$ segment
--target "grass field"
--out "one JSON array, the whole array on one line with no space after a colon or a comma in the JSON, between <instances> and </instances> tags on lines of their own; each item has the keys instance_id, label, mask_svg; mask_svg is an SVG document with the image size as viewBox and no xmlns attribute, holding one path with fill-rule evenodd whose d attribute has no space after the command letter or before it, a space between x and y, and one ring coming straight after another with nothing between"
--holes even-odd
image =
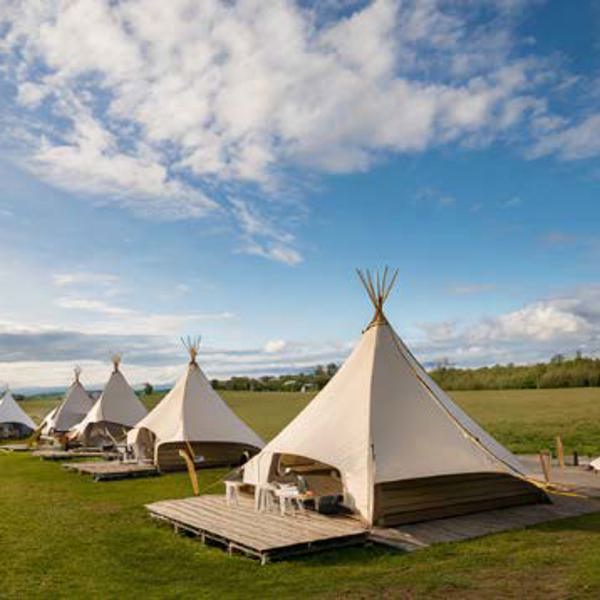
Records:
<instances>
[{"instance_id":1,"label":"grass field","mask_svg":"<svg viewBox=\"0 0 600 600\"><path fill-rule=\"evenodd\" d=\"M583 517L463 543L441 545L409 555L374 547L349 549L262 567L247 559L229 556L217 549L206 548L191 539L178 537L169 528L153 523L145 514L143 503L189 495L190 487L186 474L173 474L154 479L95 484L83 477L63 472L57 464L41 462L26 455L0 455L0 598L80 597L159 598L379 597L388 598L600 598L600 515ZM556 434L563 436L566 448L600 453L600 389L453 393L458 402L506 445L519 452L532 452L551 445ZM303 407L310 397L302 394L233 393L224 394L238 414L266 438L271 437ZM23 405L37 419L53 406L57 400L41 398L25 401ZM223 491L218 482L224 471L201 472L200 481L204 490L214 493ZM157 396L147 399L149 406L159 400Z\"/></svg>"}]
</instances>

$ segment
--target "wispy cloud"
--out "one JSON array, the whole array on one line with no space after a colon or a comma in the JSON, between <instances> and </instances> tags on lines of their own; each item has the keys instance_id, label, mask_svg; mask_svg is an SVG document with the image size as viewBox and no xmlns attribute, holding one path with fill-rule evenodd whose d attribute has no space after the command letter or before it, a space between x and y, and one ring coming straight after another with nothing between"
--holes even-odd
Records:
<instances>
[{"instance_id":1,"label":"wispy cloud","mask_svg":"<svg viewBox=\"0 0 600 600\"><path fill-rule=\"evenodd\" d=\"M6 3L0 17L2 78L8 93L1 115L7 144L12 144L22 163L40 177L76 193L126 208L145 218L163 220L201 219L228 209L227 197L243 197L248 209L236 209L248 253L295 265L303 258L295 242L280 233L253 232L252 219L262 211L253 199L266 196L276 200L279 192L306 178L300 174L361 172L391 153L419 153L438 146L462 145L474 148L517 135L537 140L537 154L556 152L573 159L595 153L593 117L577 126L565 126L548 111L545 95L557 77L544 58L531 55L516 34L519 11L506 9L506 2L486 3L486 11L446 3L386 0L308 5L287 0L191 3L187 0L133 0L124 4L80 0L67 3ZM455 203L452 195L439 196L440 207ZM536 123L532 134L526 124Z\"/></svg>"},{"instance_id":2,"label":"wispy cloud","mask_svg":"<svg viewBox=\"0 0 600 600\"><path fill-rule=\"evenodd\" d=\"M579 122L573 123L568 121L560 124L562 125L542 134L530 153L531 158L554 154L563 160L576 160L592 158L600 155L600 113L589 116Z\"/></svg>"},{"instance_id":3,"label":"wispy cloud","mask_svg":"<svg viewBox=\"0 0 600 600\"><path fill-rule=\"evenodd\" d=\"M515 208L521 205L522 201L520 197L518 196L513 196L503 201L502 200L501 206L506 209L510 209Z\"/></svg>"},{"instance_id":4,"label":"wispy cloud","mask_svg":"<svg viewBox=\"0 0 600 600\"><path fill-rule=\"evenodd\" d=\"M74 297L63 297L56 300L56 305L61 308L88 311L109 315L118 316L124 316L133 314L132 310L125 308L111 305L100 300Z\"/></svg>"},{"instance_id":5,"label":"wispy cloud","mask_svg":"<svg viewBox=\"0 0 600 600\"><path fill-rule=\"evenodd\" d=\"M95 285L108 286L112 286L119 282L119 277L115 275L104 273L85 272L64 272L53 274L52 279L53 284L58 287L66 287L92 284Z\"/></svg>"},{"instance_id":6,"label":"wispy cloud","mask_svg":"<svg viewBox=\"0 0 600 600\"><path fill-rule=\"evenodd\" d=\"M230 200L232 212L243 233L243 241L240 251L249 254L266 257L290 265L296 265L302 261L302 256L292 245L295 241L293 235L277 228L270 219L261 214L242 199L236 198Z\"/></svg>"},{"instance_id":7,"label":"wispy cloud","mask_svg":"<svg viewBox=\"0 0 600 600\"><path fill-rule=\"evenodd\" d=\"M428 203L442 208L447 207L454 206L457 202L455 197L436 188L432 187L426 187L418 190L415 196L416 203Z\"/></svg>"},{"instance_id":8,"label":"wispy cloud","mask_svg":"<svg viewBox=\"0 0 600 600\"><path fill-rule=\"evenodd\" d=\"M92 315L78 329L88 334L120 334L124 331L137 335L171 335L175 332L192 329L205 322L227 320L234 318L234 314L227 311L211 313L192 312L176 313L151 313L131 308L108 303L100 299L78 296L67 296L56 299L55 304L59 308L68 310L70 315L79 313Z\"/></svg>"}]
</instances>

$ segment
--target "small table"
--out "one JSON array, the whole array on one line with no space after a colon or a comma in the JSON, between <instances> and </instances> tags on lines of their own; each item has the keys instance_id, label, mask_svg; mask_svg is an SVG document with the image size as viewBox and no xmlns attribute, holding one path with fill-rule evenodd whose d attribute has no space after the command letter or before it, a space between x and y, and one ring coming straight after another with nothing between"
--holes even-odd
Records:
<instances>
[{"instance_id":1,"label":"small table","mask_svg":"<svg viewBox=\"0 0 600 600\"><path fill-rule=\"evenodd\" d=\"M293 515L294 511L294 503L302 515L305 512L304 501L312 497L300 492L296 487L290 487L292 486L280 488L275 490L275 496L279 499L280 509L280 515L285 516L288 506Z\"/></svg>"}]
</instances>

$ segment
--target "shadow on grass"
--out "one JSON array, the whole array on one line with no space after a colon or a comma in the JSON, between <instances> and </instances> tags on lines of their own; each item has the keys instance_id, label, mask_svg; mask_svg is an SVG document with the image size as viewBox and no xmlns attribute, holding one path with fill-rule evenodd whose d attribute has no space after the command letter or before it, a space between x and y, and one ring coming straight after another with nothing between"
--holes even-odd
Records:
<instances>
[{"instance_id":1,"label":"shadow on grass","mask_svg":"<svg viewBox=\"0 0 600 600\"><path fill-rule=\"evenodd\" d=\"M410 553L381 545L369 543L337 549L324 549L323 551L312 554L295 557L286 560L286 562L294 562L309 567L321 567L333 565L339 566L366 565L370 563L377 562L384 558L406 555Z\"/></svg>"}]
</instances>

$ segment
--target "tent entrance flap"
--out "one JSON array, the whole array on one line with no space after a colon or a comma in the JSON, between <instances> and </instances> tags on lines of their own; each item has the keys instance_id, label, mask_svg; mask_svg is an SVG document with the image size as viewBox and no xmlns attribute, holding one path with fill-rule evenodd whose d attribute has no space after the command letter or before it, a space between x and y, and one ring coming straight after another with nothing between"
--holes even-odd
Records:
<instances>
[{"instance_id":1,"label":"tent entrance flap","mask_svg":"<svg viewBox=\"0 0 600 600\"><path fill-rule=\"evenodd\" d=\"M494 509L548 501L546 494L533 484L523 479L501 472L481 472L477 473L463 473L380 483L375 486L375 499L374 522L379 526L392 526L432 519L443 518Z\"/></svg>"}]
</instances>

